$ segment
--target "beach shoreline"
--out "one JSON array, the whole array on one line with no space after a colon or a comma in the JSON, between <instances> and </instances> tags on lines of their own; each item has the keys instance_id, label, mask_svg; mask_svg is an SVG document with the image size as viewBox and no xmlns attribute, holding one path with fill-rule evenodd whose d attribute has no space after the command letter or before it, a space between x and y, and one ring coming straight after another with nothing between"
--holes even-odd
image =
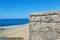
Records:
<instances>
[{"instance_id":1,"label":"beach shoreline","mask_svg":"<svg viewBox=\"0 0 60 40\"><path fill-rule=\"evenodd\" d=\"M1 28L9 28L16 27L20 27L29 25L29 23L27 24L20 25L16 25L4 26L0 27Z\"/></svg>"},{"instance_id":2,"label":"beach shoreline","mask_svg":"<svg viewBox=\"0 0 60 40\"><path fill-rule=\"evenodd\" d=\"M3 30L0 31L1 33L0 32L0 37L5 37L9 38L18 37L23 37L24 39L25 40L29 39L29 24L24 24L26 25L16 25L7 27Z\"/></svg>"}]
</instances>

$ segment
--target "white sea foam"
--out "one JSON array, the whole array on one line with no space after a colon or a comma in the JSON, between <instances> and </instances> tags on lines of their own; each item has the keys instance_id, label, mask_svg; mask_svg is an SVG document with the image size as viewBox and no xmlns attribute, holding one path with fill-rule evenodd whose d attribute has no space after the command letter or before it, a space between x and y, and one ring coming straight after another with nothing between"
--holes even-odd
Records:
<instances>
[{"instance_id":1,"label":"white sea foam","mask_svg":"<svg viewBox=\"0 0 60 40\"><path fill-rule=\"evenodd\" d=\"M17 25L5 26L0 27L1 28L7 28L16 27L20 27L25 26L30 24L28 23L29 24Z\"/></svg>"}]
</instances>

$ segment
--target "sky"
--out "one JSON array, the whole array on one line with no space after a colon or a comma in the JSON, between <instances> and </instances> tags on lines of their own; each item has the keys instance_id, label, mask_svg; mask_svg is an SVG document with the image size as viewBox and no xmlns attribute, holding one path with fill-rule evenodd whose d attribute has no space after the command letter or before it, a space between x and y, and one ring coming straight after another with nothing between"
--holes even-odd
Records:
<instances>
[{"instance_id":1,"label":"sky","mask_svg":"<svg viewBox=\"0 0 60 40\"><path fill-rule=\"evenodd\" d=\"M25 18L29 18L31 12L38 12L49 11L60 10L60 0L0 0L0 19L16 19Z\"/></svg>"}]
</instances>

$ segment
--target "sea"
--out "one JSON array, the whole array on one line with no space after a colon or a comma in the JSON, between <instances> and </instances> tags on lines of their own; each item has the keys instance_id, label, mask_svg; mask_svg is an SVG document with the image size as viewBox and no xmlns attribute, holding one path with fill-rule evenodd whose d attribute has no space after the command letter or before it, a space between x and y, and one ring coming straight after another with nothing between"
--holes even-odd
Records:
<instances>
[{"instance_id":1,"label":"sea","mask_svg":"<svg viewBox=\"0 0 60 40\"><path fill-rule=\"evenodd\" d=\"M21 25L28 24L29 23L29 19L25 18L27 19L0 19L0 27L6 26L6 27L14 25Z\"/></svg>"}]
</instances>

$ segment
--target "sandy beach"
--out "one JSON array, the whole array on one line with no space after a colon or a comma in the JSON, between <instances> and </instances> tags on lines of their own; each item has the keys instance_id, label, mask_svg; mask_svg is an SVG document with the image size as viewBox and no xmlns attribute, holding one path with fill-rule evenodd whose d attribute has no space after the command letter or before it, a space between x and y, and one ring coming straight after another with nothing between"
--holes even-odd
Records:
<instances>
[{"instance_id":1,"label":"sandy beach","mask_svg":"<svg viewBox=\"0 0 60 40\"><path fill-rule=\"evenodd\" d=\"M10 37L8 38L17 37L23 37L25 39L23 40L28 40L29 38L29 25L25 25L23 26L19 26L15 27L5 28L4 30L0 30L0 37Z\"/></svg>"}]
</instances>

